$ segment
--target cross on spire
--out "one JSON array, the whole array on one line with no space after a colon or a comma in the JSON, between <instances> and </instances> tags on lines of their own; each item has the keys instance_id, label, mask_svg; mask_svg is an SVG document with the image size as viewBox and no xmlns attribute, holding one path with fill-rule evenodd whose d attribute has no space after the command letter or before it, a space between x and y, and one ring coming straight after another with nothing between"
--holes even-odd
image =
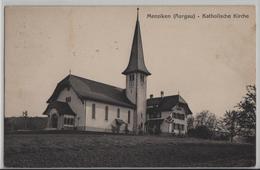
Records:
<instances>
[{"instance_id":1,"label":"cross on spire","mask_svg":"<svg viewBox=\"0 0 260 170\"><path fill-rule=\"evenodd\" d=\"M139 20L139 8L137 8L137 20Z\"/></svg>"}]
</instances>

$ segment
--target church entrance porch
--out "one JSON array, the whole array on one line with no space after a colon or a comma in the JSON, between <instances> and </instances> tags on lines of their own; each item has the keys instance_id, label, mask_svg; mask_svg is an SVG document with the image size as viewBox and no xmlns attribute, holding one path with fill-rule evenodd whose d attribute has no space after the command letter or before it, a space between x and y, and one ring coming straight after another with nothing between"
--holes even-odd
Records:
<instances>
[{"instance_id":1,"label":"church entrance porch","mask_svg":"<svg viewBox=\"0 0 260 170\"><path fill-rule=\"evenodd\" d=\"M50 103L47 107L43 114L48 115L48 124L46 129L49 130L55 130L70 129L74 129L75 127L75 120L76 114L73 112L68 103L57 101L53 101L55 102Z\"/></svg>"}]
</instances>

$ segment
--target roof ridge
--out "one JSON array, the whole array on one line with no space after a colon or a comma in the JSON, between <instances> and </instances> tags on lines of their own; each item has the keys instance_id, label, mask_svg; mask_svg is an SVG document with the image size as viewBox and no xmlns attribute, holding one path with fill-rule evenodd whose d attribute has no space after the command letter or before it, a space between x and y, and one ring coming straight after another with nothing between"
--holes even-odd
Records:
<instances>
[{"instance_id":1,"label":"roof ridge","mask_svg":"<svg viewBox=\"0 0 260 170\"><path fill-rule=\"evenodd\" d=\"M171 96L158 97L149 98L146 100L158 99L163 98L176 97L181 95L169 95Z\"/></svg>"},{"instance_id":2,"label":"roof ridge","mask_svg":"<svg viewBox=\"0 0 260 170\"><path fill-rule=\"evenodd\" d=\"M46 102L49 103L57 99L58 96L60 92L64 88L69 85L79 97L81 100L90 99L97 101L104 102L109 102L110 104L114 104L130 108L134 108L134 104L128 100L127 96L126 98L125 89L107 84L88 79L75 75L67 75L63 80L59 82L50 98ZM61 103L56 103L59 104Z\"/></svg>"},{"instance_id":3,"label":"roof ridge","mask_svg":"<svg viewBox=\"0 0 260 170\"><path fill-rule=\"evenodd\" d=\"M56 100L54 101L49 104L54 103L64 103L69 104L66 102Z\"/></svg>"},{"instance_id":4,"label":"roof ridge","mask_svg":"<svg viewBox=\"0 0 260 170\"><path fill-rule=\"evenodd\" d=\"M126 90L125 89L112 85L111 85L104 83L100 82L90 79L89 79L75 75L70 74L72 75L69 76L73 76L77 78L82 79L89 81L90 81L104 85L108 86L122 90ZM83 82L83 83L87 84L84 82Z\"/></svg>"}]
</instances>

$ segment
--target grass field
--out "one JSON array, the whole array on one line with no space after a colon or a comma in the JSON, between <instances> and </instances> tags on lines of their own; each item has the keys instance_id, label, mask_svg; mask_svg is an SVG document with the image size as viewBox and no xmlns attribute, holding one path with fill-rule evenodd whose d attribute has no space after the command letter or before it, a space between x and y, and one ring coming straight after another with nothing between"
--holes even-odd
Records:
<instances>
[{"instance_id":1,"label":"grass field","mask_svg":"<svg viewBox=\"0 0 260 170\"><path fill-rule=\"evenodd\" d=\"M232 166L241 167L255 166L255 146L248 144L231 144L227 142L212 141L190 138L164 137L156 136L131 136L95 134L9 134L4 136L4 163L5 167L191 167L203 167L207 166L214 167L230 167Z\"/></svg>"}]
</instances>

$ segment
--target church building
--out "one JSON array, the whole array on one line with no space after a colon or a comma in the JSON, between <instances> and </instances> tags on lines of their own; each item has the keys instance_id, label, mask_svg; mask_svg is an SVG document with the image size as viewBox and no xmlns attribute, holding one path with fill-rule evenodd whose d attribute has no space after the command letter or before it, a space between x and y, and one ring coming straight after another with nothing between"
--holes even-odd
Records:
<instances>
[{"instance_id":1,"label":"church building","mask_svg":"<svg viewBox=\"0 0 260 170\"><path fill-rule=\"evenodd\" d=\"M122 73L126 79L126 88L121 88L84 78L70 74L58 83L53 93L47 101L48 106L43 114L48 116L48 120L47 129L64 130L68 129L103 132L128 133L132 133L136 134L143 133L174 133L185 134L187 131L187 116L192 113L184 99L179 95L167 96L163 96L163 91L160 97L155 98L151 95L147 100L147 77L151 75L145 65L142 43L138 9L137 10L137 17L130 56L129 62L126 68Z\"/></svg>"}]
</instances>

